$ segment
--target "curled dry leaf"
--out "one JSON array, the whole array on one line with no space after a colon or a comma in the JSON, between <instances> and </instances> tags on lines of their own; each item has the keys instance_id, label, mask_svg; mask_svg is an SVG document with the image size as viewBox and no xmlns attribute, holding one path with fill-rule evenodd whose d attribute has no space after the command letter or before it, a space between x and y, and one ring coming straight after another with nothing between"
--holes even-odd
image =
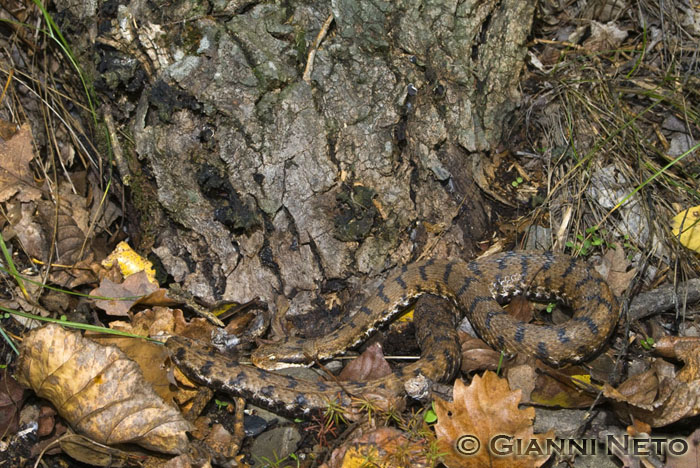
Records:
<instances>
[{"instance_id":1,"label":"curled dry leaf","mask_svg":"<svg viewBox=\"0 0 700 468\"><path fill-rule=\"evenodd\" d=\"M47 403L41 406L38 420L38 424L37 435L40 437L45 437L50 435L54 430L56 426L56 412L54 408Z\"/></svg>"},{"instance_id":2,"label":"curled dry leaf","mask_svg":"<svg viewBox=\"0 0 700 468\"><path fill-rule=\"evenodd\" d=\"M36 221L34 214L36 207L34 202L26 203L14 203L8 202L5 206L10 208L8 218L23 248L27 254L37 259L46 260L48 256L49 241L47 241L46 234L41 227ZM9 240L5 228L6 241Z\"/></svg>"},{"instance_id":3,"label":"curled dry leaf","mask_svg":"<svg viewBox=\"0 0 700 468\"><path fill-rule=\"evenodd\" d=\"M61 199L58 208L55 203L44 200L38 202L37 207L38 215L37 219L43 231L45 238L54 238L52 263L64 266L51 269L50 280L66 288L73 288L83 284L95 282L96 277L91 268L94 256L89 239L79 225L77 220L88 219L89 215L85 208L85 199L81 198L66 197ZM71 204L69 200L73 200L76 204Z\"/></svg>"},{"instance_id":4,"label":"curled dry leaf","mask_svg":"<svg viewBox=\"0 0 700 468\"><path fill-rule=\"evenodd\" d=\"M187 431L191 425L182 418L179 412L159 398L144 380L137 364L127 358L118 348L111 346L101 346L73 331L68 331L57 325L52 324L33 331L23 340L17 374L17 380L54 404L59 413L75 430L99 443L105 444L134 443L148 449L166 453L182 453L188 449Z\"/></svg>"},{"instance_id":5,"label":"curled dry leaf","mask_svg":"<svg viewBox=\"0 0 700 468\"><path fill-rule=\"evenodd\" d=\"M542 373L537 375L534 385L534 389L527 403L546 407L569 408L588 408L594 401L599 388L591 383L591 375L587 373L579 367L570 367L557 374L549 375Z\"/></svg>"},{"instance_id":6,"label":"curled dry leaf","mask_svg":"<svg viewBox=\"0 0 700 468\"><path fill-rule=\"evenodd\" d=\"M170 383L167 365L169 362L168 354L162 345L144 340L140 340L122 336L106 334L100 334L95 336L87 335L90 339L103 346L116 346L130 359L137 363L145 380L161 399L168 403L172 403L177 393L174 388Z\"/></svg>"},{"instance_id":7,"label":"curled dry leaf","mask_svg":"<svg viewBox=\"0 0 700 468\"><path fill-rule=\"evenodd\" d=\"M223 426L217 423L212 425L211 429L206 438L206 444L217 454L225 459L235 457L238 453L240 445L233 435Z\"/></svg>"},{"instance_id":8,"label":"curled dry leaf","mask_svg":"<svg viewBox=\"0 0 700 468\"><path fill-rule=\"evenodd\" d=\"M700 337L694 337L690 336L686 337L670 336L663 336L656 341L654 348L655 353L664 357L676 359L685 360L682 356L690 356L700 348Z\"/></svg>"},{"instance_id":9,"label":"curled dry leaf","mask_svg":"<svg viewBox=\"0 0 700 468\"><path fill-rule=\"evenodd\" d=\"M384 357L381 345L378 343L373 343L359 356L351 361L346 365L338 376L339 380L345 380L366 381L383 377L392 373L391 367Z\"/></svg>"},{"instance_id":10,"label":"curled dry leaf","mask_svg":"<svg viewBox=\"0 0 700 468\"><path fill-rule=\"evenodd\" d=\"M501 355L482 340L471 336L461 331L459 332L461 347L461 372L468 373L479 370L496 370L501 360Z\"/></svg>"},{"instance_id":11,"label":"curled dry leaf","mask_svg":"<svg viewBox=\"0 0 700 468\"><path fill-rule=\"evenodd\" d=\"M661 427L685 418L700 414L700 343L689 340L663 340L659 340L666 353L674 355L686 364L679 372L672 364L659 359L655 360L652 369L628 379L617 388L605 385L603 394L612 401L620 416L626 418L631 415L653 427Z\"/></svg>"},{"instance_id":12,"label":"curled dry leaf","mask_svg":"<svg viewBox=\"0 0 700 468\"><path fill-rule=\"evenodd\" d=\"M520 321L529 322L533 319L534 315L534 310L533 305L526 297L522 296L515 296L511 301L507 308L508 314Z\"/></svg>"},{"instance_id":13,"label":"curled dry leaf","mask_svg":"<svg viewBox=\"0 0 700 468\"><path fill-rule=\"evenodd\" d=\"M12 136L16 134L18 130L17 125L9 121L0 118L0 139L5 140L9 140Z\"/></svg>"},{"instance_id":14,"label":"curled dry leaf","mask_svg":"<svg viewBox=\"0 0 700 468\"><path fill-rule=\"evenodd\" d=\"M173 335L181 335L203 341L210 339L217 328L204 318L195 317L189 320L185 319L183 310L157 306L152 308L141 311L133 315L129 321L117 321L111 322L110 326L115 329L143 336Z\"/></svg>"},{"instance_id":15,"label":"curled dry leaf","mask_svg":"<svg viewBox=\"0 0 700 468\"><path fill-rule=\"evenodd\" d=\"M163 346L124 337L103 334L99 337L90 337L95 341L101 344L113 344L120 348L125 354L138 363L142 370L145 378L151 385L158 395L167 402L174 401L181 405L200 396L199 391L192 382L181 376L190 384L186 385L175 385L175 380L179 375L176 367L174 377L170 366L165 366L165 360L169 359ZM185 320L182 310L158 306L135 313L129 321L114 321L109 324L114 329L142 336L179 335L194 337L200 340L210 339L215 328L210 322L202 318L194 318L189 321ZM188 413L180 406L184 414Z\"/></svg>"},{"instance_id":16,"label":"curled dry leaf","mask_svg":"<svg viewBox=\"0 0 700 468\"><path fill-rule=\"evenodd\" d=\"M618 48L621 43L627 38L628 34L625 30L612 21L604 24L592 20L591 25L590 37L583 42L583 47L591 52L595 52L605 50L612 50Z\"/></svg>"},{"instance_id":17,"label":"curled dry leaf","mask_svg":"<svg viewBox=\"0 0 700 468\"><path fill-rule=\"evenodd\" d=\"M523 447L545 447L545 439L552 439L554 435L553 431L543 434L533 434L533 424L535 413L534 408L519 409L521 390L511 391L506 381L498 377L495 373L487 371L483 377L476 376L468 387L459 378L455 381L453 397L454 403L437 399L434 406L439 419L435 426L440 452L445 454L441 460L449 468L482 467L539 467L548 459L549 455L530 456L518 455L498 455L491 453L490 442L497 436L507 436L521 441Z\"/></svg>"},{"instance_id":18,"label":"curled dry leaf","mask_svg":"<svg viewBox=\"0 0 700 468\"><path fill-rule=\"evenodd\" d=\"M602 258L600 264L596 266L596 269L606 281L613 292L618 297L622 296L629 286L638 269L630 267L630 262L627 258L625 252L621 247L616 249L610 249Z\"/></svg>"},{"instance_id":19,"label":"curled dry leaf","mask_svg":"<svg viewBox=\"0 0 700 468\"><path fill-rule=\"evenodd\" d=\"M100 444L84 436L70 432L59 439L59 443L62 450L72 458L81 462L94 466L117 467L140 465L147 466L144 462L146 457L142 454L135 454L112 447Z\"/></svg>"},{"instance_id":20,"label":"curled dry leaf","mask_svg":"<svg viewBox=\"0 0 700 468\"><path fill-rule=\"evenodd\" d=\"M527 364L523 364L507 368L507 379L511 389L518 389L523 390L522 403L548 407L571 408L586 408L592 404L598 391L598 387L591 385L591 375L585 372L583 368L576 366L570 366L560 369L555 373L548 373L546 367L541 368Z\"/></svg>"}]
</instances>

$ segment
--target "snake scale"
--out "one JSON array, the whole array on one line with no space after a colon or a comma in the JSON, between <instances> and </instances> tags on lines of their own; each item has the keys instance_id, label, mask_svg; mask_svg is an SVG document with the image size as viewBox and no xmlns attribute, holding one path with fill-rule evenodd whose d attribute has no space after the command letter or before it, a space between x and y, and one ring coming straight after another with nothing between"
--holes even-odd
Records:
<instances>
[{"instance_id":1,"label":"snake scale","mask_svg":"<svg viewBox=\"0 0 700 468\"><path fill-rule=\"evenodd\" d=\"M166 343L175 363L190 377L221 391L241 396L280 413L297 415L325 409L331 401L349 407L353 396L375 391L401 392L405 379L422 374L434 380L451 378L457 368L454 339L443 332L435 333L429 329L422 332L422 358L392 375L370 382L352 382L340 384L331 382L309 382L277 374L268 370L294 365L306 365L310 358L325 359L341 354L363 341L379 327L393 318L414 299L423 294L433 294L451 299L469 319L477 333L492 347L510 354L521 352L531 354L552 365L582 361L596 353L611 335L620 317L615 298L605 281L584 260L549 252L519 252L511 251L468 262L460 260L427 260L400 267L376 288L376 292L363 303L349 321L325 337L314 339L288 338L284 341L259 347L251 356L255 365L266 369L243 365L211 348L207 348L183 337L171 337ZM555 297L573 309L572 319L558 325L539 325L521 322L506 313L495 299L518 294L538 299ZM450 319L439 317L441 325ZM444 353L438 350L446 345Z\"/></svg>"}]
</instances>

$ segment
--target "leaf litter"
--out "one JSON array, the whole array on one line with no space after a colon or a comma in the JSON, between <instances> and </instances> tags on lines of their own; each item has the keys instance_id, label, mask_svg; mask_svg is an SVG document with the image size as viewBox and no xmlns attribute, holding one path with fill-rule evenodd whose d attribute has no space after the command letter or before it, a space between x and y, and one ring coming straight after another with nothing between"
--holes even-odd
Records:
<instances>
[{"instance_id":1,"label":"leaf litter","mask_svg":"<svg viewBox=\"0 0 700 468\"><path fill-rule=\"evenodd\" d=\"M100 286L92 293L115 298L99 304L110 315L128 318L127 322L119 324L112 322L111 326L151 336L166 332L194 336L204 341L210 340L212 327L205 321L186 322L182 310L159 307L163 289L152 290L148 284L155 284L148 274L130 275L132 271L122 271L124 277L107 276L93 260L94 252L87 223L88 205L96 203L87 195L69 199L64 193L64 203L57 208L50 203L41 203L42 190L47 188L32 170L31 163L36 161L31 133L27 123L18 128L3 121L0 148L0 202L5 202L11 225L2 231L8 239L17 239L29 256L36 260L64 264L53 268L49 276L50 281L72 288L94 283L100 276ZM529 411L517 409L517 401L529 401L544 405L572 408L586 405L599 387L623 420L632 415L636 423L644 421L654 428L695 416L698 411L698 343L694 340L666 339L657 337L655 348L663 357L641 359L645 350L634 348L636 362L644 369L618 386L605 382L601 385L595 383L595 370L570 369L548 380L552 373L531 363L506 362L503 368L510 382L530 386L524 397L510 391L488 373L482 377L476 376L468 387L457 381L453 393L454 403L436 403L442 412L451 412L451 417L439 419L441 437L458 437L458 431L487 430L482 437L488 437L489 431L464 415L477 408L483 418L502 409L503 427L530 435L532 417ZM552 105L545 114L551 117L564 110L570 115L580 115L589 121L580 126L572 125L584 142L597 134L611 135L623 123L611 114L599 120L590 106L579 102L582 86L575 66L570 66L566 56L594 52L593 61L603 55L615 63L615 77L628 64L635 63L633 53L639 52L626 43L633 29L618 21L591 21L570 31L557 31L568 43L553 41L539 50L539 69L548 73L547 67L561 66L564 72L562 81L552 81L551 86L569 101ZM664 200L656 200L661 210L646 210L642 196L637 197L618 212L623 218L613 221L619 225L615 235L619 248L609 249L602 257L602 267L610 271L605 275L618 296L630 287L632 279L644 266L634 254L649 239L653 239L655 255L668 257L670 250L659 248L658 228L655 234L646 232L642 223L646 212L664 213L648 223L652 227L655 221L668 219L669 207L664 206ZM69 344L92 359L118 370L101 372L99 364L82 366L67 359L65 367L76 371L70 378L62 375L49 364L53 358L46 353L35 357L33 335L27 335L24 342L22 363L48 361L35 370L30 369L29 377L36 373L55 385L45 383L47 390L38 390L59 400L75 398L81 393L70 379L92 378L84 385L108 385L102 381L108 377L118 380L117 371L135 374L131 365L122 364L124 357L109 363L112 348L94 347L76 338L63 338L63 347ZM350 466L376 458L385 460L383 466L422 466L430 461L420 454L426 450L424 441L392 428L378 428L345 442L341 448L346 450L339 466ZM595 163L590 168L593 175L612 174L616 182L614 198L599 196L598 205L586 213L582 205L576 206L573 217L560 216L566 209L558 201L578 200L582 192L573 184L569 185L570 194L554 196L545 220L559 228L559 233L582 231L593 223L598 224L600 207L613 210L638 182L636 177L608 165ZM89 340L118 343L132 355L142 357L143 381L151 381L146 385L158 389L164 402L179 401L183 394L169 388L173 380L163 370L167 357L158 352L158 346L135 340L91 336ZM526 175L519 189L509 186L503 195L494 191L499 184L500 167L487 161L481 162L486 165L481 176L481 187L508 206L519 206L512 201L530 202L530 194L538 192L542 177L527 177L528 164L517 164L517 173ZM97 446L105 458L92 460L97 464L128 458L128 453L122 453L97 441L106 436L98 430L93 434L94 425L82 420L79 411L66 401L57 404L67 421L89 434L90 438L73 434L71 444L97 454ZM660 131L656 126L659 146L652 137L639 142L640 147L630 144L629 148L641 155L662 153L661 163L665 163L664 156L678 156L678 141L695 141L689 133L695 129L681 121L665 141L663 130L668 130L665 119ZM695 207L681 212L672 221L673 234L684 248L697 251L696 232L694 221ZM465 348L462 365L465 373L484 368L501 368L501 357L497 351L476 348L470 359ZM360 359L359 370L348 370L352 379L366 378L374 372L385 372L385 361L377 354ZM653 20L650 27L645 59L649 56L647 67L662 66L660 57L653 58L656 46L661 40ZM691 442L686 463L678 459L667 460L667 466L695 466L697 462L698 435L697 431L687 439ZM659 86L647 79L630 75L628 95L638 94L638 89L656 90ZM126 427L115 433L123 438L139 437L126 412L115 419ZM17 390L8 390L5 395L10 403L3 407L9 421L16 417ZM17 299L11 304L49 316L51 311L22 299ZM682 180L685 170L692 170L692 165L677 164L669 173L669 180ZM536 143L555 154L561 146L570 146L568 141L550 142L546 138ZM457 464L447 466L473 466L445 447L446 459ZM90 405L109 404L110 400L104 395L95 395L85 401ZM655 197L671 199L675 194L663 184ZM612 76L606 76L606 85L611 89L622 84ZM636 246L621 248L622 236L629 236ZM627 111L643 115L643 109L632 101ZM124 379L125 384L141 388L141 378ZM649 159L642 169L659 168L659 160ZM524 302L515 308L528 315L532 308ZM570 385L573 380L583 381L591 387L582 388ZM664 276L655 276L647 271L647 277L659 282L665 280ZM394 455L406 453L406 443L412 457L403 459ZM148 304L156 306L145 311L135 312L136 308ZM56 241L56 252L50 252L48 238ZM531 225L539 219L536 213L523 224ZM585 226L569 226L565 219L572 219ZM683 361L680 369L664 358ZM550 24L558 26L559 17L549 17ZM522 463L538 466L541 460L537 459ZM685 24L692 31L698 32L697 25ZM491 460L477 458L472 462L476 464ZM645 335L636 328L633 338ZM678 213L682 207L673 205L673 213ZM662 267L649 269L665 274ZM151 303L146 299L150 294L156 294ZM119 300L127 297L135 298L134 302ZM349 455L352 446L362 447ZM61 151L74 157L75 151ZM589 56L579 55L580 60L586 60ZM691 206L686 198L682 206ZM509 409L503 412L504 400ZM51 343L58 338L46 337ZM565 383L561 388L553 382ZM540 96L531 96L534 103ZM71 308L63 303L62 310ZM673 99L673 94L662 88ZM157 367L162 371L151 373ZM477 364L464 364L470 360ZM41 281L41 276L31 276ZM225 435L220 440L229 440ZM684 252L677 257L683 259Z\"/></svg>"},{"instance_id":2,"label":"leaf litter","mask_svg":"<svg viewBox=\"0 0 700 468\"><path fill-rule=\"evenodd\" d=\"M37 186L29 163L35 158L34 145L30 124L26 123L8 139L0 139L0 202L5 202L16 196L19 201L24 202L36 201L41 198L41 191Z\"/></svg>"}]
</instances>

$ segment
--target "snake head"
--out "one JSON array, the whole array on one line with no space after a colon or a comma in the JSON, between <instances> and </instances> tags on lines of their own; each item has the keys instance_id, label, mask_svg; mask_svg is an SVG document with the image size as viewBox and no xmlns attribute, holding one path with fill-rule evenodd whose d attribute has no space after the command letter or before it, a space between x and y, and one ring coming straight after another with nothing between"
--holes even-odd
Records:
<instances>
[{"instance_id":1,"label":"snake head","mask_svg":"<svg viewBox=\"0 0 700 468\"><path fill-rule=\"evenodd\" d=\"M263 345L254 350L251 355L251 361L257 367L268 370L276 370L289 367L293 367L308 366L312 364L314 354L312 350L308 350L304 340L297 338L288 338L283 341Z\"/></svg>"}]
</instances>

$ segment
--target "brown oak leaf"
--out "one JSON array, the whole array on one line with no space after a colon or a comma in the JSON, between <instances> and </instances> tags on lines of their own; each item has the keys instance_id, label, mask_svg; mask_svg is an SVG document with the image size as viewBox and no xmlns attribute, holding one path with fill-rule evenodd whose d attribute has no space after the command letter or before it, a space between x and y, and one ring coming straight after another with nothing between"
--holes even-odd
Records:
<instances>
[{"instance_id":1,"label":"brown oak leaf","mask_svg":"<svg viewBox=\"0 0 700 468\"><path fill-rule=\"evenodd\" d=\"M539 467L550 457L535 450L526 452L533 455L504 455L508 444L512 444L515 439L521 442L523 447L545 447L545 439L552 439L554 435L553 431L543 434L533 434L534 408L518 409L521 398L521 390L511 391L506 380L499 378L494 372L486 371L482 377L476 376L468 387L459 379L455 381L453 396L454 403L437 399L434 406L439 419L435 426L440 452L445 454L441 460L449 468L488 467L492 468L505 467Z\"/></svg>"}]
</instances>

